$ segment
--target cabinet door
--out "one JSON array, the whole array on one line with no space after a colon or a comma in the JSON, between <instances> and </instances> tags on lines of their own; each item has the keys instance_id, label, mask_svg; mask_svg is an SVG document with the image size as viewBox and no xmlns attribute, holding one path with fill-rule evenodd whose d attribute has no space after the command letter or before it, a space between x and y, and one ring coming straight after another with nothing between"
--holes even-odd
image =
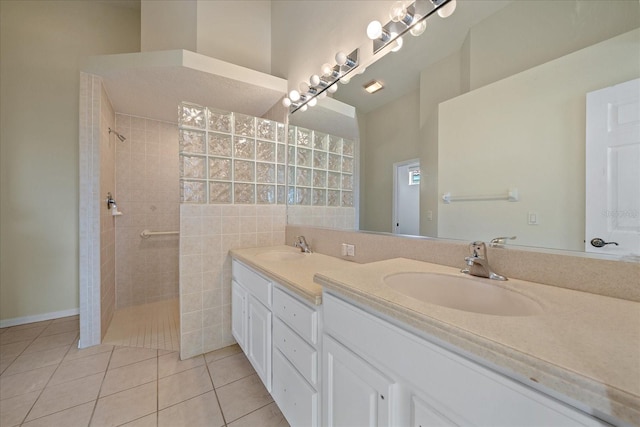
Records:
<instances>
[{"instance_id":1,"label":"cabinet door","mask_svg":"<svg viewBox=\"0 0 640 427\"><path fill-rule=\"evenodd\" d=\"M232 283L232 334L245 353L247 352L246 342L247 334L247 320L248 316L247 309L247 291L234 280Z\"/></svg>"},{"instance_id":2,"label":"cabinet door","mask_svg":"<svg viewBox=\"0 0 640 427\"><path fill-rule=\"evenodd\" d=\"M385 426L392 425L390 408L394 398L392 387L393 382L376 369L357 356L344 346L327 335L323 336L323 374L325 382L323 396L323 424L330 427L335 426Z\"/></svg>"},{"instance_id":3,"label":"cabinet door","mask_svg":"<svg viewBox=\"0 0 640 427\"><path fill-rule=\"evenodd\" d=\"M411 427L452 427L458 425L450 420L448 418L441 414L430 405L413 394L410 400L410 409Z\"/></svg>"},{"instance_id":4,"label":"cabinet door","mask_svg":"<svg viewBox=\"0 0 640 427\"><path fill-rule=\"evenodd\" d=\"M271 392L271 381L272 331L272 313L253 296L249 294L248 299L248 316L247 355L255 370L269 392Z\"/></svg>"}]
</instances>

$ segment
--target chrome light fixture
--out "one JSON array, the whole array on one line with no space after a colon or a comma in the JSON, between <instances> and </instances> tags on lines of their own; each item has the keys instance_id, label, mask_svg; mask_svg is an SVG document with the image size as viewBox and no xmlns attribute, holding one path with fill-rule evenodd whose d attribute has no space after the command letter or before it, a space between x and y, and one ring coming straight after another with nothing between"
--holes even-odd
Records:
<instances>
[{"instance_id":1,"label":"chrome light fixture","mask_svg":"<svg viewBox=\"0 0 640 427\"><path fill-rule=\"evenodd\" d=\"M456 0L436 0L424 1L418 0L406 6L404 1L396 1L391 7L389 13L390 21L383 25L378 21L371 21L367 28L367 35L373 42L373 53L376 54L384 48L390 45L395 45L391 50L395 52L402 47L402 36L408 32L416 37L420 35L426 30L426 19L430 16L435 13L444 18L449 16L456 10ZM431 4L430 8L425 6Z\"/></svg>"},{"instance_id":2,"label":"chrome light fixture","mask_svg":"<svg viewBox=\"0 0 640 427\"><path fill-rule=\"evenodd\" d=\"M397 52L403 45L403 35L408 32L416 37L420 35L426 30L426 19L435 13L444 18L449 16L456 10L456 0L417 0L407 6L405 1L395 1L389 11L390 21L384 25L377 20L370 22L367 28L367 37L373 41L373 52L374 56L384 48L389 47L387 51L381 54L378 58L390 51ZM354 69L361 68L360 73L370 62L359 68L359 48L348 54L340 51L335 54L335 66L325 62L320 69L320 73L311 75L308 82L301 82L298 87L300 91L293 89L282 101L283 106L290 109L290 114L299 111L305 111L308 107L312 107L328 93L334 93L338 90L337 82L348 83L350 79L350 74ZM380 82L374 82L378 84L365 89L371 93L384 88Z\"/></svg>"},{"instance_id":3,"label":"chrome light fixture","mask_svg":"<svg viewBox=\"0 0 640 427\"><path fill-rule=\"evenodd\" d=\"M359 48L348 54L341 51L337 52L335 56L336 65L332 65L328 63L323 64L320 70L320 74L314 74L310 77L308 82L301 82L298 87L301 91L293 90L282 101L283 106L289 108L291 113L298 111L306 111L308 107L312 107L317 104L317 100L323 98L328 93L334 93L338 90L337 82L343 79L348 83L350 73L357 68L359 59Z\"/></svg>"}]
</instances>

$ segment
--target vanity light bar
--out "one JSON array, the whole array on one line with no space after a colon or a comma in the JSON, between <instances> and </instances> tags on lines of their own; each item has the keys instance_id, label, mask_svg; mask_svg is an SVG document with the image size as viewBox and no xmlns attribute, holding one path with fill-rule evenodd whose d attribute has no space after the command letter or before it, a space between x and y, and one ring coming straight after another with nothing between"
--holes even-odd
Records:
<instances>
[{"instance_id":1,"label":"vanity light bar","mask_svg":"<svg viewBox=\"0 0 640 427\"><path fill-rule=\"evenodd\" d=\"M314 77L319 77L316 82L310 81L306 92L301 94L297 91L293 91L301 97L297 99L291 98L291 93L288 98L284 98L283 103L284 107L289 107L291 113L298 111L305 111L308 107L316 104L311 101L321 96L325 92L334 93L337 89L337 82L344 78L359 66L359 49L356 49L347 55L341 52L336 53L336 65L324 64L322 69L327 68L326 73L321 77L313 75L311 80L315 80ZM306 86L308 82L303 82Z\"/></svg>"},{"instance_id":2,"label":"vanity light bar","mask_svg":"<svg viewBox=\"0 0 640 427\"><path fill-rule=\"evenodd\" d=\"M376 54L384 48L397 42L401 45L402 36L409 32L416 36L422 34L426 25L426 19L435 13L444 18L450 16L456 8L457 0L430 0L433 8L427 11L423 11L423 4L429 3L416 1L406 7L405 15L397 21L391 20L384 25L377 21L373 21L369 24L370 28L375 22L375 27L378 31L369 32L369 26L367 32L368 37L373 40L373 53Z\"/></svg>"},{"instance_id":3,"label":"vanity light bar","mask_svg":"<svg viewBox=\"0 0 640 427\"><path fill-rule=\"evenodd\" d=\"M373 80L363 85L363 87L367 93L372 94L384 88L384 85L380 82L376 80Z\"/></svg>"}]
</instances>

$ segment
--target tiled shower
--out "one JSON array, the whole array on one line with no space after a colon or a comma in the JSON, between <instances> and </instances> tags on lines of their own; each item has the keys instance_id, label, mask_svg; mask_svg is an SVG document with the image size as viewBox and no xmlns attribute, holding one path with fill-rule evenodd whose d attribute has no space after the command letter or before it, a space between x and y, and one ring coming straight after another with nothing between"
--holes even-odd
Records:
<instances>
[{"instance_id":1,"label":"tiled shower","mask_svg":"<svg viewBox=\"0 0 640 427\"><path fill-rule=\"evenodd\" d=\"M178 297L178 257L179 235L162 235L143 238L139 235L143 230L158 231L179 231L179 205L180 201L178 155L178 136L177 125L118 113L116 117L116 130L128 139L116 145L116 187L118 207L124 214L116 218L116 309L164 300Z\"/></svg>"},{"instance_id":2,"label":"tiled shower","mask_svg":"<svg viewBox=\"0 0 640 427\"><path fill-rule=\"evenodd\" d=\"M124 142L111 137L115 144L115 166L115 187L112 191L122 215L104 219L115 229L115 276L114 304L116 311L110 325L125 324L130 330L148 330L149 317L156 307L175 306L175 321L171 331L174 349L178 342L183 359L235 343L230 333L231 291L231 261L227 251L234 248L285 245L285 227L288 222L353 229L356 214L353 204L355 165L355 143L338 137L286 125L280 122L183 103L179 106L177 124L119 113L111 113L116 132L127 138ZM176 233L141 237L142 230ZM136 310L145 313L137 327L131 314ZM151 343L160 347L161 338L155 336Z\"/></svg>"}]
</instances>

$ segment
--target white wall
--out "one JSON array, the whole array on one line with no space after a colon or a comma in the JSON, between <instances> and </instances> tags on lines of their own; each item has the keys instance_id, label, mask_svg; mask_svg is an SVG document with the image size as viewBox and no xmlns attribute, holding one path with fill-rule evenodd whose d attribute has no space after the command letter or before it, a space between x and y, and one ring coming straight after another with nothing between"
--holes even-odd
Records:
<instances>
[{"instance_id":1,"label":"white wall","mask_svg":"<svg viewBox=\"0 0 640 427\"><path fill-rule=\"evenodd\" d=\"M546 62L636 28L640 22L640 3L636 0L582 0L568 1L546 0L519 0L502 9L473 28L470 33L470 88L474 89Z\"/></svg>"},{"instance_id":2,"label":"white wall","mask_svg":"<svg viewBox=\"0 0 640 427\"><path fill-rule=\"evenodd\" d=\"M141 28L140 47L142 52L180 49L193 51L197 51L197 0L141 0L141 15L140 20Z\"/></svg>"},{"instance_id":3,"label":"white wall","mask_svg":"<svg viewBox=\"0 0 640 427\"><path fill-rule=\"evenodd\" d=\"M444 238L489 240L494 237L518 235L517 245L558 248L581 251L584 247L586 93L635 78L640 77L640 54L637 43L640 38L640 29L598 44L483 87L441 104L439 116L439 195L450 191L452 195L480 195L505 193L511 186L520 190L520 202L492 201L439 203L438 236ZM528 212L537 212L540 225L527 225Z\"/></svg>"},{"instance_id":4,"label":"white wall","mask_svg":"<svg viewBox=\"0 0 640 427\"><path fill-rule=\"evenodd\" d=\"M52 1L1 1L0 6L0 48L2 55L0 66L0 94L1 186L0 239L1 243L0 319L4 320L63 311L78 308L78 178L79 58L91 55L139 51L139 10L112 6L102 2Z\"/></svg>"},{"instance_id":5,"label":"white wall","mask_svg":"<svg viewBox=\"0 0 640 427\"><path fill-rule=\"evenodd\" d=\"M366 166L365 170L361 171L361 181L366 183L361 189L362 195L360 206L360 228L364 230L387 232L392 232L393 164L399 162L420 157L418 120L419 108L419 93L412 93L366 115L364 123L366 138L361 139L361 155Z\"/></svg>"},{"instance_id":6,"label":"white wall","mask_svg":"<svg viewBox=\"0 0 640 427\"><path fill-rule=\"evenodd\" d=\"M265 73L271 73L271 2L251 0L245 1L191 0L141 0L141 51L156 51L178 49L188 50Z\"/></svg>"},{"instance_id":7,"label":"white wall","mask_svg":"<svg viewBox=\"0 0 640 427\"><path fill-rule=\"evenodd\" d=\"M266 73L271 73L271 1L224 1L198 0L197 15L197 52L209 56L228 62Z\"/></svg>"}]
</instances>

